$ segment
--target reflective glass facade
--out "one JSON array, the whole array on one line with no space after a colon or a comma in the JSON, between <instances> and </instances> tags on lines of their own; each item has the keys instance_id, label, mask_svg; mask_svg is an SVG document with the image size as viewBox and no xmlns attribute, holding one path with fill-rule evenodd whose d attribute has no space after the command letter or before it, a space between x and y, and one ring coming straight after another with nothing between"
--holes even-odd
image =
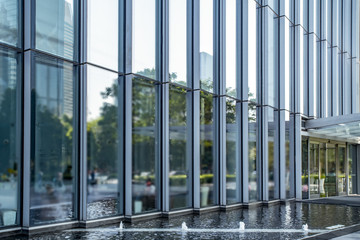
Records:
<instances>
[{"instance_id":1,"label":"reflective glass facade","mask_svg":"<svg viewBox=\"0 0 360 240\"><path fill-rule=\"evenodd\" d=\"M124 0L55 0L0 0L0 231L19 226L32 230L51 224L62 224L69 227L150 217L250 205L259 202L263 203L354 194L360 193L359 134L357 120L350 123L334 122L333 117L356 118L360 111L360 4L358 0L310 0L296 1L274 0ZM307 127L316 120L333 123L322 127Z\"/></svg>"}]
</instances>

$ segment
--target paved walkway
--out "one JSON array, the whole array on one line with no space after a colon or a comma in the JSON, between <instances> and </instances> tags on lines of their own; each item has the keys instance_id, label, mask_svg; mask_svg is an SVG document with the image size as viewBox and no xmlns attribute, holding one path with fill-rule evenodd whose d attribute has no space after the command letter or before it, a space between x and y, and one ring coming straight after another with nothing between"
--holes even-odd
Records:
<instances>
[{"instance_id":1,"label":"paved walkway","mask_svg":"<svg viewBox=\"0 0 360 240\"><path fill-rule=\"evenodd\" d=\"M360 207L360 196L358 195L355 195L351 196L342 196L332 197L322 198L310 200L303 200L303 202L313 203L326 204L345 205L349 206Z\"/></svg>"},{"instance_id":2,"label":"paved walkway","mask_svg":"<svg viewBox=\"0 0 360 240\"><path fill-rule=\"evenodd\" d=\"M353 240L358 239L356 240L360 239L360 231L358 232L357 232L346 235L334 238L332 239L335 240Z\"/></svg>"}]
</instances>

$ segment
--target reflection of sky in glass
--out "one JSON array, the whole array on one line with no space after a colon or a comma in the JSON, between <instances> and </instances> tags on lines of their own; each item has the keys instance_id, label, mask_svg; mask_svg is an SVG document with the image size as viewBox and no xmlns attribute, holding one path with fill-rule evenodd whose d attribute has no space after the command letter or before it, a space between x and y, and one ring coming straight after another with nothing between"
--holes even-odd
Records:
<instances>
[{"instance_id":1,"label":"reflection of sky in glass","mask_svg":"<svg viewBox=\"0 0 360 240\"><path fill-rule=\"evenodd\" d=\"M200 0L200 52L205 52L211 55L213 55L213 0Z\"/></svg>"},{"instance_id":2,"label":"reflection of sky in glass","mask_svg":"<svg viewBox=\"0 0 360 240\"><path fill-rule=\"evenodd\" d=\"M118 0L108 0L105 2L102 0L89 0L88 3L88 61L114 70L118 70Z\"/></svg>"},{"instance_id":3,"label":"reflection of sky in glass","mask_svg":"<svg viewBox=\"0 0 360 240\"><path fill-rule=\"evenodd\" d=\"M248 22L248 78L249 94L252 93L254 97L249 97L249 99L256 99L256 68L257 70L256 64L257 64L256 60L257 50L256 46L257 38L257 31L256 33L257 28L256 9L257 6L254 0L249 0Z\"/></svg>"},{"instance_id":4,"label":"reflection of sky in glass","mask_svg":"<svg viewBox=\"0 0 360 240\"><path fill-rule=\"evenodd\" d=\"M155 36L156 31L155 24L155 0L133 0L133 6L132 4L133 12L133 28L132 37L133 45L132 52L133 56L132 67L133 72L136 73L142 71L146 68L155 68L155 48L156 50L155 41L156 41Z\"/></svg>"},{"instance_id":5,"label":"reflection of sky in glass","mask_svg":"<svg viewBox=\"0 0 360 240\"><path fill-rule=\"evenodd\" d=\"M112 88L113 84L116 83L117 78L117 74L101 69L92 66L88 66L88 74L87 72L89 82L87 88L88 88L87 93L87 121L91 121L100 118L101 109L106 102L111 105L115 105L116 97L109 97L105 99L102 97L101 93L105 92L107 88Z\"/></svg>"},{"instance_id":6,"label":"reflection of sky in glass","mask_svg":"<svg viewBox=\"0 0 360 240\"><path fill-rule=\"evenodd\" d=\"M200 53L200 78L201 88L212 92L213 84L213 25L213 0L200 0L200 37L199 35L200 41L200 47L199 45Z\"/></svg>"},{"instance_id":7,"label":"reflection of sky in glass","mask_svg":"<svg viewBox=\"0 0 360 240\"><path fill-rule=\"evenodd\" d=\"M186 0L170 0L169 3L169 74L176 73L177 78L171 80L186 82L186 56L187 51L186 40L187 36L186 31Z\"/></svg>"},{"instance_id":8,"label":"reflection of sky in glass","mask_svg":"<svg viewBox=\"0 0 360 240\"><path fill-rule=\"evenodd\" d=\"M227 0L226 3L226 86L227 90L231 91L236 89L236 50L237 52L236 45L236 0ZM236 97L236 92L229 95Z\"/></svg>"}]
</instances>

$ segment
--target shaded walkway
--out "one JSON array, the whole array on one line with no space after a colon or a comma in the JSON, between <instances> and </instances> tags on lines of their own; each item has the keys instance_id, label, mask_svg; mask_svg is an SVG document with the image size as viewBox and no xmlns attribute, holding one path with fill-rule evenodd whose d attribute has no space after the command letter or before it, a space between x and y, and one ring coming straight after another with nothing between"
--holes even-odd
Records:
<instances>
[{"instance_id":1,"label":"shaded walkway","mask_svg":"<svg viewBox=\"0 0 360 240\"><path fill-rule=\"evenodd\" d=\"M360 195L353 195L351 196L341 196L333 197L321 198L309 200L303 200L303 202L310 203L327 204L344 205L356 207L360 207Z\"/></svg>"}]
</instances>

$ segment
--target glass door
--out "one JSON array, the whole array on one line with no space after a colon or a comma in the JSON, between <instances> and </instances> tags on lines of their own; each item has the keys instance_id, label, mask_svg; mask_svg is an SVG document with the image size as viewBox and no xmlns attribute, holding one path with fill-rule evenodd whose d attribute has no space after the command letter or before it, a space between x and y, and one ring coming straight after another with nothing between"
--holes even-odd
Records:
<instances>
[{"instance_id":1,"label":"glass door","mask_svg":"<svg viewBox=\"0 0 360 240\"><path fill-rule=\"evenodd\" d=\"M336 162L335 145L333 144L326 144L326 152L327 150L326 159L326 165L325 178L324 187L325 193L325 197L336 196Z\"/></svg>"},{"instance_id":2,"label":"glass door","mask_svg":"<svg viewBox=\"0 0 360 240\"><path fill-rule=\"evenodd\" d=\"M309 183L310 193L310 198L318 198L320 197L319 184L320 184L319 177L319 144L311 143L310 143L310 179Z\"/></svg>"},{"instance_id":3,"label":"glass door","mask_svg":"<svg viewBox=\"0 0 360 240\"><path fill-rule=\"evenodd\" d=\"M337 185L337 190L338 196L345 195L346 195L346 184L347 186L346 179L346 146L344 145L338 145L338 158Z\"/></svg>"},{"instance_id":4,"label":"glass door","mask_svg":"<svg viewBox=\"0 0 360 240\"><path fill-rule=\"evenodd\" d=\"M320 143L320 164L319 168L320 170L320 174L319 187L320 197L324 197L326 196L325 191L325 179L328 172L327 164L326 159L326 143Z\"/></svg>"}]
</instances>

